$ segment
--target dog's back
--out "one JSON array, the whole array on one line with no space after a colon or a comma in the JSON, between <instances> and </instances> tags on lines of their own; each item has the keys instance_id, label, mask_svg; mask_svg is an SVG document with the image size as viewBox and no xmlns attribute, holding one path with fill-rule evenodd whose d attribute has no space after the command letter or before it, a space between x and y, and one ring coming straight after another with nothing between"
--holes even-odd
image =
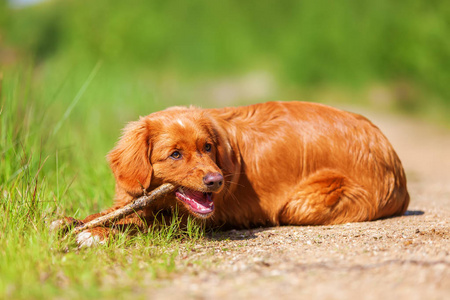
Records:
<instances>
[{"instance_id":1,"label":"dog's back","mask_svg":"<svg viewBox=\"0 0 450 300\"><path fill-rule=\"evenodd\" d=\"M406 178L400 161L392 147L380 130L364 117L319 104L296 102L272 102L244 107L211 110L211 114L218 119L239 152L241 163L239 182L230 194L217 203L214 219L217 223L229 223L233 226L272 225L283 223L290 224L324 224L371 220L388 216L404 214L409 202L409 196L406 187Z\"/></svg>"}]
</instances>

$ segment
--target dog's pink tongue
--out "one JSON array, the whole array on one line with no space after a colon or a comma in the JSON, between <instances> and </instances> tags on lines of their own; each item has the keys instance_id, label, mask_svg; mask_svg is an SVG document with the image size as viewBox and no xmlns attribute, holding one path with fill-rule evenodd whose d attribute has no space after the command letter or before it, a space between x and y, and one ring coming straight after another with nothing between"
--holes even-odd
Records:
<instances>
[{"instance_id":1,"label":"dog's pink tongue","mask_svg":"<svg viewBox=\"0 0 450 300\"><path fill-rule=\"evenodd\" d=\"M213 204L213 200L211 199L211 195L207 193L198 192L196 191L186 190L185 189L184 194L182 194L178 192L176 193L178 197L190 206L193 211L202 214L208 214L212 212L214 208Z\"/></svg>"},{"instance_id":2,"label":"dog's pink tongue","mask_svg":"<svg viewBox=\"0 0 450 300\"><path fill-rule=\"evenodd\" d=\"M207 202L211 202L211 199L207 194L200 192L188 190L186 192L185 190L185 195L190 198L195 200L197 202L202 204Z\"/></svg>"}]
</instances>

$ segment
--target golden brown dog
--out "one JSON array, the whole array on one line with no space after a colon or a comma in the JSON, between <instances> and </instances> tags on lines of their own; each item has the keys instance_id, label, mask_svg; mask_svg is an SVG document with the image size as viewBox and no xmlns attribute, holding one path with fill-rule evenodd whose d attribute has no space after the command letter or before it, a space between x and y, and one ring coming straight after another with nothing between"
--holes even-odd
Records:
<instances>
[{"instance_id":1,"label":"golden brown dog","mask_svg":"<svg viewBox=\"0 0 450 300\"><path fill-rule=\"evenodd\" d=\"M132 226L143 231L152 224L157 214L163 215L177 206L184 215L189 214L205 219L207 226L229 228L247 228L257 226L336 224L374 220L379 218L403 214L407 208L409 201L404 170L398 157L389 142L376 126L362 116L323 105L300 102L271 102L243 107L216 109L207 109L175 107L151 114L127 125L121 139L108 156L116 181L115 205L102 213L89 216L83 223L122 207L143 194L142 186L148 191L164 183L171 183L177 187L176 192L141 211L116 223L113 228ZM90 245L96 238L99 242L110 233L111 228L104 227L80 233L78 243Z\"/></svg>"}]
</instances>

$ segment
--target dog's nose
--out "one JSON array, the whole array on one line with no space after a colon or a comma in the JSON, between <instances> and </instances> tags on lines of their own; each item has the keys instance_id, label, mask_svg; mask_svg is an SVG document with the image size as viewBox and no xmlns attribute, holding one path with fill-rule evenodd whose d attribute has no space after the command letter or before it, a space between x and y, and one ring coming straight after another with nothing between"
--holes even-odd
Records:
<instances>
[{"instance_id":1,"label":"dog's nose","mask_svg":"<svg viewBox=\"0 0 450 300\"><path fill-rule=\"evenodd\" d=\"M217 173L209 173L204 176L203 179L204 184L207 186L208 190L215 191L219 189L222 186L223 182L223 176L219 173L215 172Z\"/></svg>"}]
</instances>

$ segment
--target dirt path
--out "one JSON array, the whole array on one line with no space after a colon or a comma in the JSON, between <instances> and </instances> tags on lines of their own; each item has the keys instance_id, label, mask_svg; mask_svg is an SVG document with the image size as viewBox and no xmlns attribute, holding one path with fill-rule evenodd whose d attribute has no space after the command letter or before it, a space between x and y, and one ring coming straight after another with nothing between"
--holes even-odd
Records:
<instances>
[{"instance_id":1,"label":"dirt path","mask_svg":"<svg viewBox=\"0 0 450 300\"><path fill-rule=\"evenodd\" d=\"M285 227L226 232L200 244L191 252L182 253L177 262L179 271L171 278L150 283L148 293L151 298L178 299L298 299L302 298L333 299L450 299L450 132L402 117L370 113L353 109L369 117L389 138L404 164L408 176L411 204L405 216L372 222L347 224L337 226L299 227Z\"/></svg>"}]
</instances>

